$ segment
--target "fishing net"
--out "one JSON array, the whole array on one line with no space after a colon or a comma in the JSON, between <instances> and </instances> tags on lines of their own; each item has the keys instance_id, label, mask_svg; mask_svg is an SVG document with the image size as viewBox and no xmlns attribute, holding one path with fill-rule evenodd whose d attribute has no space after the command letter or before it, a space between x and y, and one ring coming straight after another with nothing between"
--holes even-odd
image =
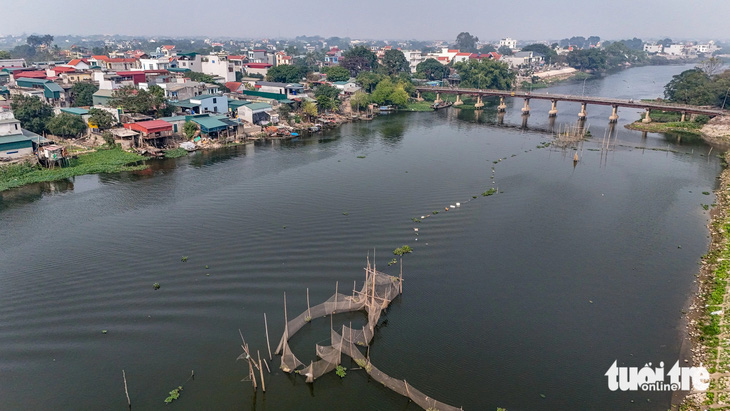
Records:
<instances>
[{"instance_id":1,"label":"fishing net","mask_svg":"<svg viewBox=\"0 0 730 411\"><path fill-rule=\"evenodd\" d=\"M324 302L308 309L286 323L284 333L275 352L282 355L282 369L286 372L296 372L306 377L306 381L310 383L321 376L334 370L341 364L342 354L349 356L374 379L393 391L410 399L424 409L447 411L460 409L438 401L429 397L408 384L405 380L396 379L385 374L370 363L369 359L363 355L358 346L369 346L373 338L376 326L383 312L402 291L402 278L391 276L377 271L368 263L365 282L359 291L353 290L353 295L345 295L337 292ZM341 313L365 310L369 319L362 328L355 329L342 325L341 334L331 329L330 346L316 344L315 349L318 360L311 362L307 367L291 352L288 341L293 335L314 318Z\"/></svg>"}]
</instances>

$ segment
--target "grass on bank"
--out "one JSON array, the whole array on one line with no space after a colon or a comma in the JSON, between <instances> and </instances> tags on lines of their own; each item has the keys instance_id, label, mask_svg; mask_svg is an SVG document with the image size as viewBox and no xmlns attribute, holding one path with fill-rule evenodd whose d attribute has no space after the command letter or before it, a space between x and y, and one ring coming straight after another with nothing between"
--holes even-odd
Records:
<instances>
[{"instance_id":1,"label":"grass on bank","mask_svg":"<svg viewBox=\"0 0 730 411\"><path fill-rule=\"evenodd\" d=\"M107 148L84 154L70 160L70 166L62 168L58 167L51 169L44 168L39 165L32 165L28 163L16 164L0 167L0 191L40 182L55 181L86 174L111 173L140 170L148 167L138 163L146 158L137 154L124 151L120 148Z\"/></svg>"},{"instance_id":2,"label":"grass on bank","mask_svg":"<svg viewBox=\"0 0 730 411\"><path fill-rule=\"evenodd\" d=\"M432 103L425 101L413 101L408 103L406 107L403 111L422 112L428 111L432 111L434 110L430 107Z\"/></svg>"},{"instance_id":3,"label":"grass on bank","mask_svg":"<svg viewBox=\"0 0 730 411\"><path fill-rule=\"evenodd\" d=\"M182 148L175 148L177 149L165 150L164 153L164 157L167 158L177 158L185 156L188 154L187 150L186 150Z\"/></svg>"}]
</instances>

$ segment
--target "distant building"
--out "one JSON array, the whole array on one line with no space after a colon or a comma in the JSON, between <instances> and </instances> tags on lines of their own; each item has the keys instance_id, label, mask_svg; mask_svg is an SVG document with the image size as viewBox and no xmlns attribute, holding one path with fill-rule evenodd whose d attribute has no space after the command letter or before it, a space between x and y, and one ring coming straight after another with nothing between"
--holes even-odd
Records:
<instances>
[{"instance_id":1,"label":"distant building","mask_svg":"<svg viewBox=\"0 0 730 411\"><path fill-rule=\"evenodd\" d=\"M12 112L0 111L0 159L11 159L33 154L34 139L38 142L40 142L41 137L31 132L22 129L20 121L14 118Z\"/></svg>"},{"instance_id":2,"label":"distant building","mask_svg":"<svg viewBox=\"0 0 730 411\"><path fill-rule=\"evenodd\" d=\"M643 49L646 53L651 54L663 53L663 46L662 44L650 43L646 43L643 45Z\"/></svg>"},{"instance_id":3,"label":"distant building","mask_svg":"<svg viewBox=\"0 0 730 411\"><path fill-rule=\"evenodd\" d=\"M516 49L517 47L517 40L510 38L502 38L499 43L499 47L503 47L503 46L507 47L511 49Z\"/></svg>"},{"instance_id":4,"label":"distant building","mask_svg":"<svg viewBox=\"0 0 730 411\"><path fill-rule=\"evenodd\" d=\"M668 55L675 56L683 56L685 53L685 46L682 44L672 44L664 48L664 53Z\"/></svg>"}]
</instances>

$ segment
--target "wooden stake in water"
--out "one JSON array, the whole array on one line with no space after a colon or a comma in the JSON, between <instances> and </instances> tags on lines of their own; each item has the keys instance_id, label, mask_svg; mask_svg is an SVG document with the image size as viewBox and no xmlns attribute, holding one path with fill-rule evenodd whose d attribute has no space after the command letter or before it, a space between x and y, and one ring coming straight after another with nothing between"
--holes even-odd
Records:
<instances>
[{"instance_id":1,"label":"wooden stake in water","mask_svg":"<svg viewBox=\"0 0 730 411\"><path fill-rule=\"evenodd\" d=\"M265 329L266 332L267 346L270 358L271 361L273 357L272 356L270 345L269 335L268 330L267 322L266 313L264 313Z\"/></svg>"},{"instance_id":2,"label":"wooden stake in water","mask_svg":"<svg viewBox=\"0 0 730 411\"><path fill-rule=\"evenodd\" d=\"M261 361L260 353L257 349L257 352L259 367L261 382L263 392L265 393L265 385L263 371L263 367Z\"/></svg>"},{"instance_id":3,"label":"wooden stake in water","mask_svg":"<svg viewBox=\"0 0 730 411\"><path fill-rule=\"evenodd\" d=\"M126 377L125 370L123 370L123 375L124 385L126 397L128 401L128 406L131 411L131 403L130 398L128 393L128 389Z\"/></svg>"},{"instance_id":4,"label":"wooden stake in water","mask_svg":"<svg viewBox=\"0 0 730 411\"><path fill-rule=\"evenodd\" d=\"M309 294L309 290L308 288L306 289L307 295L307 306L308 316L311 322L312 317L311 316L310 303Z\"/></svg>"}]
</instances>

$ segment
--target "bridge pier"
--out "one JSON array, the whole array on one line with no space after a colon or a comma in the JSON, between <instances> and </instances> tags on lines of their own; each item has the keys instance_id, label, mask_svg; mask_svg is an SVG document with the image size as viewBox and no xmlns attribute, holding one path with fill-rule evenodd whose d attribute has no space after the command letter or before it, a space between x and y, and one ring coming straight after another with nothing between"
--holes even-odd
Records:
<instances>
[{"instance_id":1,"label":"bridge pier","mask_svg":"<svg viewBox=\"0 0 730 411\"><path fill-rule=\"evenodd\" d=\"M441 100L440 95L439 91L438 93L437 91L436 98L434 101L434 103L440 103L444 100Z\"/></svg>"},{"instance_id":2,"label":"bridge pier","mask_svg":"<svg viewBox=\"0 0 730 411\"><path fill-rule=\"evenodd\" d=\"M505 114L504 112L499 112L497 118L497 123L498 125L502 125L504 124L504 120Z\"/></svg>"},{"instance_id":3,"label":"bridge pier","mask_svg":"<svg viewBox=\"0 0 730 411\"><path fill-rule=\"evenodd\" d=\"M549 117L556 117L558 112L557 107L557 101L556 99L552 99L551 101L552 105L551 104L551 109L549 112Z\"/></svg>"},{"instance_id":4,"label":"bridge pier","mask_svg":"<svg viewBox=\"0 0 730 411\"><path fill-rule=\"evenodd\" d=\"M460 97L460 94L457 94L457 98L455 102L454 101L453 106L459 106L463 104L463 102Z\"/></svg>"},{"instance_id":5,"label":"bridge pier","mask_svg":"<svg viewBox=\"0 0 730 411\"><path fill-rule=\"evenodd\" d=\"M416 101L423 101L423 99L421 95L420 91L417 90Z\"/></svg>"},{"instance_id":6,"label":"bridge pier","mask_svg":"<svg viewBox=\"0 0 730 411\"><path fill-rule=\"evenodd\" d=\"M645 118L641 121L644 123L650 123L652 121L650 117L650 109L648 108L646 109Z\"/></svg>"},{"instance_id":7,"label":"bridge pier","mask_svg":"<svg viewBox=\"0 0 730 411\"><path fill-rule=\"evenodd\" d=\"M498 112L503 113L506 111L506 107L505 101L503 96L500 96L500 103L498 107Z\"/></svg>"},{"instance_id":8,"label":"bridge pier","mask_svg":"<svg viewBox=\"0 0 730 411\"><path fill-rule=\"evenodd\" d=\"M682 112L681 114L681 118L680 122L685 122L686 120L686 112Z\"/></svg>"},{"instance_id":9,"label":"bridge pier","mask_svg":"<svg viewBox=\"0 0 730 411\"><path fill-rule=\"evenodd\" d=\"M619 117L617 113L618 107L618 105L612 105L612 113L609 118L609 122L611 123L615 123L617 122Z\"/></svg>"},{"instance_id":10,"label":"bridge pier","mask_svg":"<svg viewBox=\"0 0 730 411\"><path fill-rule=\"evenodd\" d=\"M587 115L586 110L587 103L583 102L581 104L581 110L578 115L578 116L580 120L584 120L585 119Z\"/></svg>"},{"instance_id":11,"label":"bridge pier","mask_svg":"<svg viewBox=\"0 0 730 411\"><path fill-rule=\"evenodd\" d=\"M475 107L476 109L480 109L480 108L484 107L484 104L482 100L482 96L480 95L479 94L477 101L477 103L475 103Z\"/></svg>"},{"instance_id":12,"label":"bridge pier","mask_svg":"<svg viewBox=\"0 0 730 411\"><path fill-rule=\"evenodd\" d=\"M528 127L528 123L529 113L527 113L522 115L522 121L521 128L523 129L527 129Z\"/></svg>"},{"instance_id":13,"label":"bridge pier","mask_svg":"<svg viewBox=\"0 0 730 411\"><path fill-rule=\"evenodd\" d=\"M524 105L522 109L521 109L523 114L529 114L530 112L530 108L529 103L530 99L529 98L525 98L524 101Z\"/></svg>"}]
</instances>

